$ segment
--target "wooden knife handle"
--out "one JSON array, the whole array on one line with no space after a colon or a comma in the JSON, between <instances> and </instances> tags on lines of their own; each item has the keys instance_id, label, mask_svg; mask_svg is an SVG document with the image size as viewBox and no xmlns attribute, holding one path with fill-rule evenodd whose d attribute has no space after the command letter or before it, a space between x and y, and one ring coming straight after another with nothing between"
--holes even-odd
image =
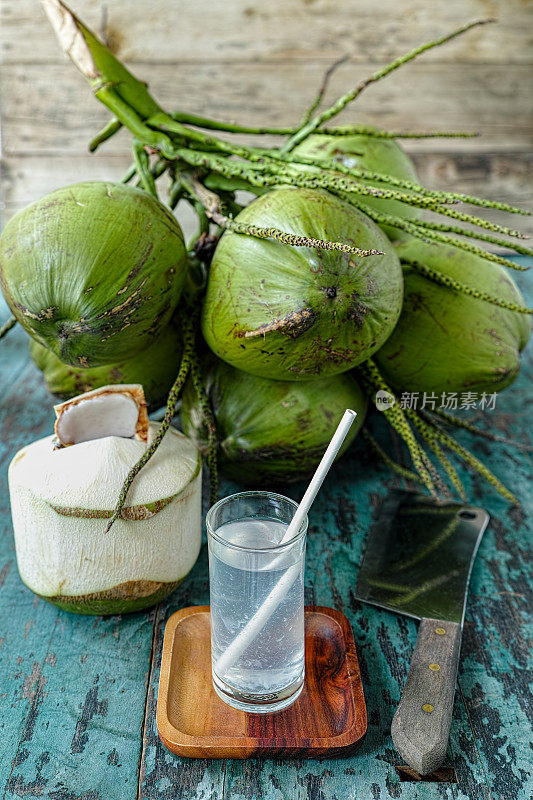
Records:
<instances>
[{"instance_id":1,"label":"wooden knife handle","mask_svg":"<svg viewBox=\"0 0 533 800\"><path fill-rule=\"evenodd\" d=\"M393 719L391 729L393 743L405 762L422 775L431 773L441 765L445 757L450 729L461 640L461 626L454 622L423 618L420 624L418 636L409 671L400 702Z\"/></svg>"}]
</instances>

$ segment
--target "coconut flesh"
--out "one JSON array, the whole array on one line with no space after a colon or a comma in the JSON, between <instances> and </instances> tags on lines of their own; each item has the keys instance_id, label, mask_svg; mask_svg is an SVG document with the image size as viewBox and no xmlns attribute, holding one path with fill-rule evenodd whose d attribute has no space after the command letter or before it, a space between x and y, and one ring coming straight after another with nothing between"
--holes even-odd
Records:
<instances>
[{"instance_id":1,"label":"coconut flesh","mask_svg":"<svg viewBox=\"0 0 533 800\"><path fill-rule=\"evenodd\" d=\"M142 455L158 430L159 423L148 423L141 386L109 386L83 395L57 407L56 436L51 435L30 444L16 454L9 467L9 483L18 567L22 580L35 593L67 610L83 613L122 613L147 607L170 593L192 568L198 556L201 542L201 457L196 445L182 433L170 427L154 455L133 482L121 517L106 534L106 520L111 517L122 485L130 469Z\"/></svg>"}]
</instances>

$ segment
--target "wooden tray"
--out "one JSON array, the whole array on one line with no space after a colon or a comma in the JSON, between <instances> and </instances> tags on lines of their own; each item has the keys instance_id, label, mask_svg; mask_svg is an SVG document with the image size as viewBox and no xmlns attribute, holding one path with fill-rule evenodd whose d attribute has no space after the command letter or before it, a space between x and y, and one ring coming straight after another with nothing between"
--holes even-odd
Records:
<instances>
[{"instance_id":1,"label":"wooden tray","mask_svg":"<svg viewBox=\"0 0 533 800\"><path fill-rule=\"evenodd\" d=\"M157 708L157 724L159 735L165 746L175 754L192 758L305 757L346 755L362 742L367 728L366 708L353 636L349 622L341 612L325 607L306 607L305 616L306 654L306 675L304 688L298 699L288 708L269 714L249 713L229 707L216 694L212 686L210 646L210 619L209 606L183 608L170 617L165 628Z\"/></svg>"}]
</instances>

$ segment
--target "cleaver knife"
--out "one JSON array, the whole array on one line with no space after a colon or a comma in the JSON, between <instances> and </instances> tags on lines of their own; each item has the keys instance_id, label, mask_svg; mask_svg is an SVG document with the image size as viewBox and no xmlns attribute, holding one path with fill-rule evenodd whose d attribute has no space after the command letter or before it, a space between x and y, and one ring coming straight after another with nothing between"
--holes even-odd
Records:
<instances>
[{"instance_id":1,"label":"cleaver knife","mask_svg":"<svg viewBox=\"0 0 533 800\"><path fill-rule=\"evenodd\" d=\"M359 571L355 594L358 599L420 620L418 636L405 686L391 726L392 739L398 752L412 768L424 776L441 766L445 756L449 736L467 592L473 561L490 516L482 509L406 491L394 490L385 500L368 536L366 551Z\"/></svg>"}]
</instances>

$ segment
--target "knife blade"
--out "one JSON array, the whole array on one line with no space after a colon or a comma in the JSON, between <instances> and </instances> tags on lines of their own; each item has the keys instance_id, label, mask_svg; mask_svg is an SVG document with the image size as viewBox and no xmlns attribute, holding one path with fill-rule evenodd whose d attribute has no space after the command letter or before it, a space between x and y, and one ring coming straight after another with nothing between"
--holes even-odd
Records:
<instances>
[{"instance_id":1,"label":"knife blade","mask_svg":"<svg viewBox=\"0 0 533 800\"><path fill-rule=\"evenodd\" d=\"M467 593L473 562L483 534L489 521L489 515L481 508L410 492L395 490L385 499L368 536L366 550L359 570L355 594L362 601L421 620L417 641L403 693L391 727L394 745L406 762L421 774L427 774L438 768L444 760L449 734Z\"/></svg>"}]
</instances>

